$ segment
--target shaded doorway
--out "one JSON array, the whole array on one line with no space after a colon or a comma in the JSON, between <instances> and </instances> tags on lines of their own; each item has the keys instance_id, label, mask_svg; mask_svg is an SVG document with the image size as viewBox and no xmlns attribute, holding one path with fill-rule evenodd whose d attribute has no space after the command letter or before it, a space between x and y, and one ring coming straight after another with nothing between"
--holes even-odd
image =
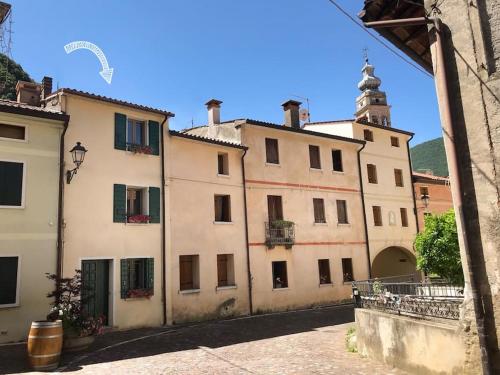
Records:
<instances>
[{"instance_id":1,"label":"shaded doorway","mask_svg":"<svg viewBox=\"0 0 500 375\"><path fill-rule=\"evenodd\" d=\"M84 260L82 263L82 289L83 311L94 317L104 316L104 325L109 325L109 290L110 260Z\"/></svg>"}]
</instances>

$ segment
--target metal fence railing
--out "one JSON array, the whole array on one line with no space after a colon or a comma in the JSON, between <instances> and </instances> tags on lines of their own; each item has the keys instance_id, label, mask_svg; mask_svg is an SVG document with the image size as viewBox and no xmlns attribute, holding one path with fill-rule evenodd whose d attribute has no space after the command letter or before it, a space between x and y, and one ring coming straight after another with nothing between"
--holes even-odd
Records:
<instances>
[{"instance_id":1,"label":"metal fence railing","mask_svg":"<svg viewBox=\"0 0 500 375\"><path fill-rule=\"evenodd\" d=\"M375 309L398 314L413 315L451 319L459 319L460 312L459 308L463 301L463 287L453 285L443 282L395 282L385 279L375 280L358 281L352 282L353 292L353 296L356 306L360 308Z\"/></svg>"}]
</instances>

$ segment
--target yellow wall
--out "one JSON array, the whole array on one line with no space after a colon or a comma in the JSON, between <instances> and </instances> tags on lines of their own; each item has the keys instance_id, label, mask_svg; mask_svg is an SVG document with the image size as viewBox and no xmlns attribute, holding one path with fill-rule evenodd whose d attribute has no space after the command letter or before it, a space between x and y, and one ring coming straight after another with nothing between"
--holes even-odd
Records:
<instances>
[{"instance_id":1,"label":"yellow wall","mask_svg":"<svg viewBox=\"0 0 500 375\"><path fill-rule=\"evenodd\" d=\"M0 256L19 256L19 306L4 308L0 307L0 343L25 339L32 321L44 319L50 309L50 301L45 295L53 289L53 284L45 278L45 273L55 273L56 264L57 216L60 136L63 128L63 122L18 115L0 113L0 123L27 126L27 142L0 139L0 160L21 161L25 163L25 185L24 208L0 208Z\"/></svg>"},{"instance_id":2,"label":"yellow wall","mask_svg":"<svg viewBox=\"0 0 500 375\"><path fill-rule=\"evenodd\" d=\"M363 130L368 129L373 132L374 142L367 142L365 147L360 154L366 211L366 215L370 248L370 255L372 263L377 255L387 248L394 246L406 249L409 254L414 254L413 243L417 232L413 198L411 174L408 157L407 142L411 136L394 131L389 128L382 129L351 122L352 136L356 139L364 139ZM345 134L345 124L329 124L307 125L305 129L332 134ZM372 206L381 206L383 226L374 226ZM377 172L377 184L368 183L367 164L375 164ZM394 169L401 169L403 173L403 187L395 187ZM401 220L400 208L407 208L408 227L402 227ZM391 136L399 138L399 147L392 147L391 142ZM394 270L395 275L407 272L407 268L404 264L400 270Z\"/></svg>"},{"instance_id":3,"label":"yellow wall","mask_svg":"<svg viewBox=\"0 0 500 375\"><path fill-rule=\"evenodd\" d=\"M126 328L161 325L162 321L161 282L161 224L129 224L113 222L113 184L122 184L140 187L161 187L161 164L159 156L139 154L114 149L114 113L118 112L139 120L154 120L160 123L165 119L162 115L133 109L100 101L69 95L62 100L62 109L72 117L65 138L65 164L67 169L74 168L69 150L79 141L88 149L84 163L69 185L65 185L64 196L64 247L63 272L65 276L72 276L75 269L81 269L81 261L87 259L108 259L112 261L110 277L110 324L115 327ZM155 270L154 295L149 299L144 298L120 299L120 258L134 258L153 257Z\"/></svg>"},{"instance_id":4,"label":"yellow wall","mask_svg":"<svg viewBox=\"0 0 500 375\"><path fill-rule=\"evenodd\" d=\"M358 175L357 150L362 146L358 144L246 124L242 127L242 143L250 148L245 159L247 188L249 231L254 311L280 310L330 302L350 298L351 284L343 282L341 258L352 258L354 275L358 279L366 279L368 274L360 189ZM281 245L269 250L265 245L265 223L268 219L267 195L282 195L284 219L295 222L295 244L289 251ZM288 288L273 290L272 261L287 261ZM280 165L266 165L265 137L278 139ZM327 224L314 224L313 198L324 198ZM318 259L329 259L332 285L319 285ZM309 163L309 145L320 146L322 170L311 170ZM336 199L347 201L349 225L337 225ZM342 149L344 173L333 172L331 149Z\"/></svg>"},{"instance_id":5,"label":"yellow wall","mask_svg":"<svg viewBox=\"0 0 500 375\"><path fill-rule=\"evenodd\" d=\"M413 253L413 243L417 232L413 198L411 172L409 164L407 146L408 135L368 126L364 126L353 122L354 138L363 139L363 129L370 129L373 133L374 142L367 142L365 147L361 154L361 159L368 230L370 242L370 250L372 262L379 253L390 246L400 246ZM374 226L372 206L382 206L382 214L383 226L378 227ZM368 183L367 164L376 164L378 184ZM403 173L403 187L395 187L394 169L401 169ZM400 208L407 208L408 227L402 227L400 212ZM391 136L399 137L399 147L391 146ZM390 222L391 215L396 221Z\"/></svg>"},{"instance_id":6,"label":"yellow wall","mask_svg":"<svg viewBox=\"0 0 500 375\"><path fill-rule=\"evenodd\" d=\"M241 157L244 150L171 136L168 151L168 162L167 169L168 179L170 222L169 232L171 237L167 275L169 282L169 320L175 322L194 321L249 313L244 211L243 190L241 167ZM199 291L181 292L179 277L179 255L199 255L200 285ZM217 254L234 254L235 282L236 288L217 289ZM231 198L231 223L214 223L214 194L228 194ZM227 153L229 162L229 177L217 175L217 156L219 152Z\"/></svg>"}]
</instances>

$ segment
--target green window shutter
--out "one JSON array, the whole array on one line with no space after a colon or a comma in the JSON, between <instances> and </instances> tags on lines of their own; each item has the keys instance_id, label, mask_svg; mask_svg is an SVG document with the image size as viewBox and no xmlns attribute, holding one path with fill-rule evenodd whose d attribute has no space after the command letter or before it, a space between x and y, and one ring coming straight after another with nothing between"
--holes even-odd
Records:
<instances>
[{"instance_id":1,"label":"green window shutter","mask_svg":"<svg viewBox=\"0 0 500 375\"><path fill-rule=\"evenodd\" d=\"M159 123L155 121L150 120L148 123L149 145L151 147L153 156L154 155L159 155L159 146L160 140L159 127Z\"/></svg>"},{"instance_id":2,"label":"green window shutter","mask_svg":"<svg viewBox=\"0 0 500 375\"><path fill-rule=\"evenodd\" d=\"M160 188L154 187L149 187L149 209L150 223L160 223Z\"/></svg>"},{"instance_id":3,"label":"green window shutter","mask_svg":"<svg viewBox=\"0 0 500 375\"><path fill-rule=\"evenodd\" d=\"M153 290L154 288L154 258L147 258L146 262L148 263L146 264L147 270L147 283L146 288L149 289Z\"/></svg>"},{"instance_id":4,"label":"green window shutter","mask_svg":"<svg viewBox=\"0 0 500 375\"><path fill-rule=\"evenodd\" d=\"M126 259L122 259L120 260L121 280L121 298L123 299L127 298L127 294L129 289L128 268L128 260Z\"/></svg>"},{"instance_id":5,"label":"green window shutter","mask_svg":"<svg viewBox=\"0 0 500 375\"><path fill-rule=\"evenodd\" d=\"M120 184L114 184L113 207L113 222L126 223L126 185Z\"/></svg>"},{"instance_id":6,"label":"green window shutter","mask_svg":"<svg viewBox=\"0 0 500 375\"><path fill-rule=\"evenodd\" d=\"M127 119L126 115L118 113L115 113L115 140L114 145L115 149L124 150L126 150L126 135L127 123Z\"/></svg>"}]
</instances>

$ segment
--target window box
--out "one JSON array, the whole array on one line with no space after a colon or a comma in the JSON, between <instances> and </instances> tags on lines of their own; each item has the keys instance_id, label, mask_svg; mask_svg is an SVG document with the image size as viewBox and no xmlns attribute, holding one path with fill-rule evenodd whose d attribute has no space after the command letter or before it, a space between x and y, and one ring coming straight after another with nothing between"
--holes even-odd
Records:
<instances>
[{"instance_id":1,"label":"window box","mask_svg":"<svg viewBox=\"0 0 500 375\"><path fill-rule=\"evenodd\" d=\"M141 153L140 154L152 155L153 151L151 146L146 145L131 143L127 143L127 150L132 152L135 154Z\"/></svg>"},{"instance_id":2,"label":"window box","mask_svg":"<svg viewBox=\"0 0 500 375\"><path fill-rule=\"evenodd\" d=\"M149 223L150 219L150 217L149 215L145 215L139 214L137 215L132 215L127 217L127 221L128 223L145 224Z\"/></svg>"},{"instance_id":3,"label":"window box","mask_svg":"<svg viewBox=\"0 0 500 375\"><path fill-rule=\"evenodd\" d=\"M153 289L129 289L127 293L127 298L146 298L150 299L154 294Z\"/></svg>"}]
</instances>

